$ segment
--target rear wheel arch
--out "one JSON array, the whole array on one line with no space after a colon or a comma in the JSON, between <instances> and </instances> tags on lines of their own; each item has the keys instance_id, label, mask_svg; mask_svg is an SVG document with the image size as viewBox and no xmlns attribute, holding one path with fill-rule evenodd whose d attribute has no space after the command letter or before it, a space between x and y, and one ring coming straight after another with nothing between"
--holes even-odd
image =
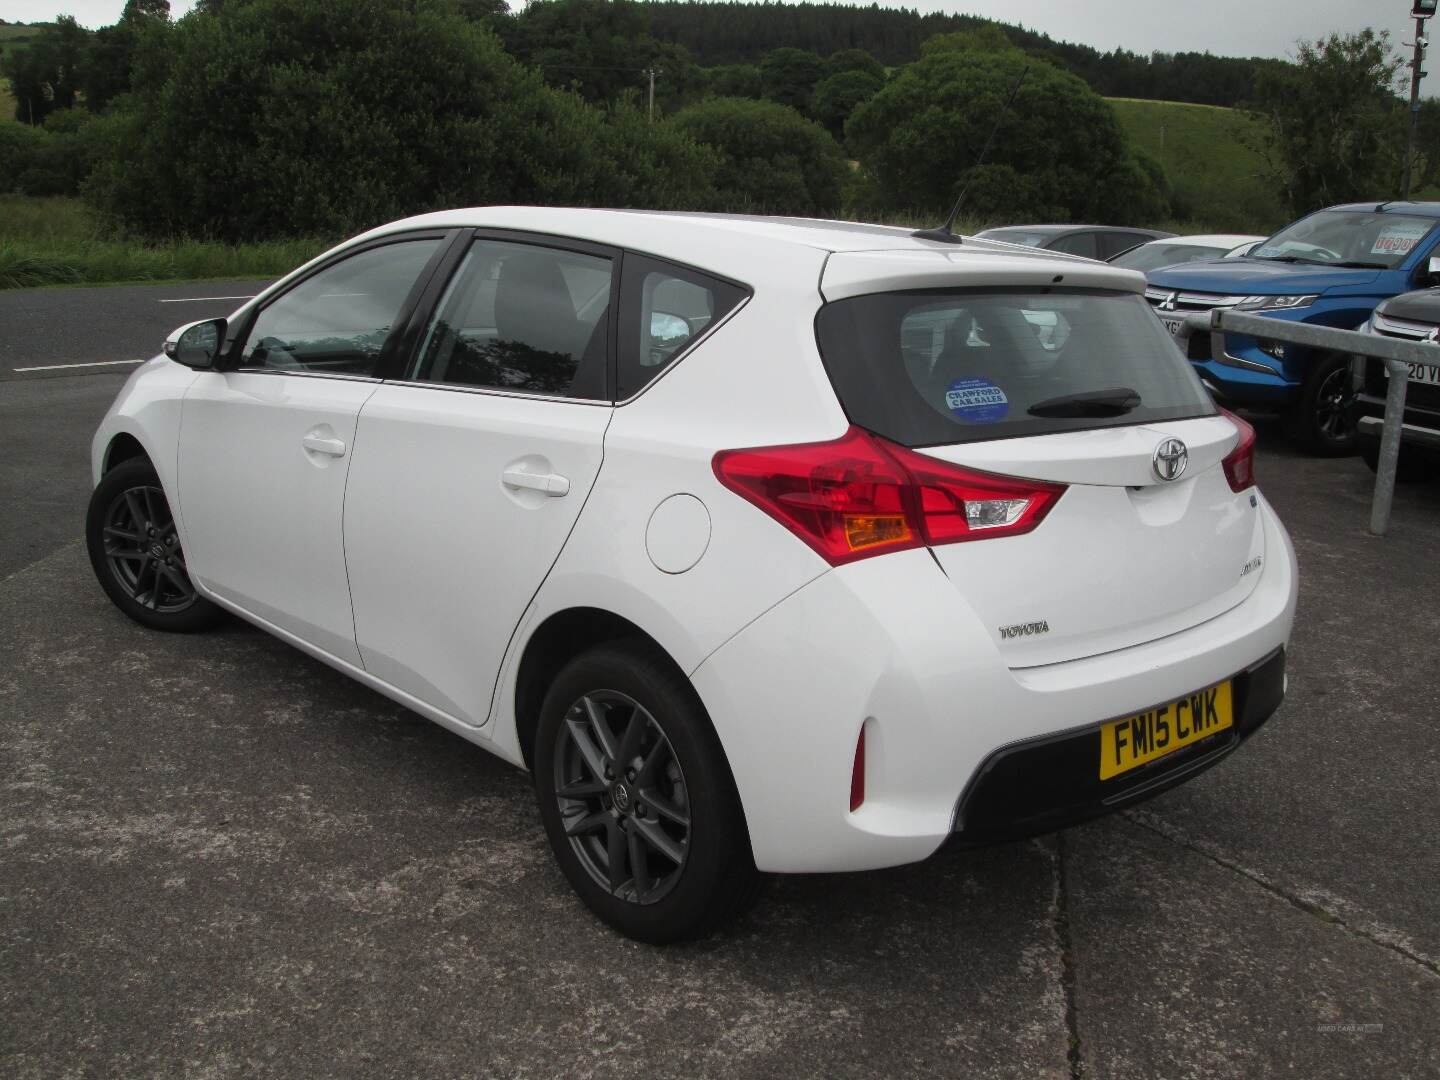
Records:
<instances>
[{"instance_id":1,"label":"rear wheel arch","mask_svg":"<svg viewBox=\"0 0 1440 1080\"><path fill-rule=\"evenodd\" d=\"M575 657L600 645L622 641L633 641L643 645L688 680L681 668L656 639L630 620L606 610L592 607L576 607L550 614L528 639L520 661L513 701L517 740L527 768L533 770L533 749L541 708L546 694L555 677Z\"/></svg>"},{"instance_id":2,"label":"rear wheel arch","mask_svg":"<svg viewBox=\"0 0 1440 1080\"><path fill-rule=\"evenodd\" d=\"M738 791L733 769L715 724L704 701L685 670L658 640L634 622L606 609L591 607L575 607L556 612L547 617L527 640L519 665L513 701L516 738L526 769L534 774L534 749L542 708L550 686L569 663L582 654L604 645L628 643L642 648L686 686L705 721L729 783Z\"/></svg>"}]
</instances>

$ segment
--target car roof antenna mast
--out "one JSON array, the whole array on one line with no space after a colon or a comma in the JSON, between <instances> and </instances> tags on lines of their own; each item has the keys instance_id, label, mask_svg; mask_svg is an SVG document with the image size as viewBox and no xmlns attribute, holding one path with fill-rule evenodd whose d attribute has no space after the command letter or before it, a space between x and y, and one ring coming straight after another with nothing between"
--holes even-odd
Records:
<instances>
[{"instance_id":1,"label":"car roof antenna mast","mask_svg":"<svg viewBox=\"0 0 1440 1080\"><path fill-rule=\"evenodd\" d=\"M918 230L911 234L916 238L952 244L963 244L963 238L953 232L953 225L963 204L975 171L985 162L1001 123L1009 113L1028 72L1028 64L1017 79L1004 106L999 112L983 147L972 168L971 177L962 189L949 215L941 227L934 229Z\"/></svg>"}]
</instances>

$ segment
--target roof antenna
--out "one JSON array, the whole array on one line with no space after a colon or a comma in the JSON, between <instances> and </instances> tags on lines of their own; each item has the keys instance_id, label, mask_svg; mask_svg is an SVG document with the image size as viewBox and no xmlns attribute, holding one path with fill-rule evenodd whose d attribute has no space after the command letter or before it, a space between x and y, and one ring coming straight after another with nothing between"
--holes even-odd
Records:
<instances>
[{"instance_id":1,"label":"roof antenna","mask_svg":"<svg viewBox=\"0 0 1440 1080\"><path fill-rule=\"evenodd\" d=\"M945 243L956 244L964 243L962 237L953 233L953 225L964 202L970 183L968 179L944 224L936 229L919 230L912 233L915 238ZM1009 112L1028 73L1028 64L1016 81L1004 106L996 116L996 120L979 155L972 166L971 178L973 179L973 170L984 163L1002 121Z\"/></svg>"}]
</instances>

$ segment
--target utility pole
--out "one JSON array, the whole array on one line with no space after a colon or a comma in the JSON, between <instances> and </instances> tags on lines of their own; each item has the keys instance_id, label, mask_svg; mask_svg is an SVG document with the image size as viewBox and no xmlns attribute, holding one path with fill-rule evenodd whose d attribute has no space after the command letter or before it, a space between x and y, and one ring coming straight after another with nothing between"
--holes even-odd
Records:
<instances>
[{"instance_id":1,"label":"utility pole","mask_svg":"<svg viewBox=\"0 0 1440 1080\"><path fill-rule=\"evenodd\" d=\"M648 77L648 117L650 122L653 123L654 113L655 78L656 78L657 71L652 67L645 70Z\"/></svg>"},{"instance_id":2,"label":"utility pole","mask_svg":"<svg viewBox=\"0 0 1440 1080\"><path fill-rule=\"evenodd\" d=\"M1402 197L1405 201L1410 199L1419 113L1419 89L1421 81L1426 73L1423 69L1424 55L1428 42L1424 35L1425 21L1434 16L1440 0L1414 0L1411 14L1415 20L1415 38L1413 56L1411 64L1410 95L1410 113Z\"/></svg>"}]
</instances>

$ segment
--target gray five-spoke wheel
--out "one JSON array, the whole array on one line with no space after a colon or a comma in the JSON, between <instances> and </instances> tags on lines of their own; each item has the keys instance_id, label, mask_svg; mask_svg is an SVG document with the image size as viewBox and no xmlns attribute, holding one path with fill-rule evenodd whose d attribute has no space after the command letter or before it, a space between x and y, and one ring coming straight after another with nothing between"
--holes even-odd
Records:
<instances>
[{"instance_id":1,"label":"gray five-spoke wheel","mask_svg":"<svg viewBox=\"0 0 1440 1080\"><path fill-rule=\"evenodd\" d=\"M640 904L655 903L678 883L688 856L691 830L690 801L683 773L669 739L653 715L632 698L618 691L589 692L573 704L566 713L553 753L554 787L564 831L582 866L599 885L621 899Z\"/></svg>"},{"instance_id":2,"label":"gray five-spoke wheel","mask_svg":"<svg viewBox=\"0 0 1440 1080\"><path fill-rule=\"evenodd\" d=\"M175 523L163 491L158 486L148 484L127 488L113 498L106 511L102 532L104 557L114 579L129 596L144 608L161 613L176 613L190 608L198 597L188 576Z\"/></svg>"}]
</instances>

